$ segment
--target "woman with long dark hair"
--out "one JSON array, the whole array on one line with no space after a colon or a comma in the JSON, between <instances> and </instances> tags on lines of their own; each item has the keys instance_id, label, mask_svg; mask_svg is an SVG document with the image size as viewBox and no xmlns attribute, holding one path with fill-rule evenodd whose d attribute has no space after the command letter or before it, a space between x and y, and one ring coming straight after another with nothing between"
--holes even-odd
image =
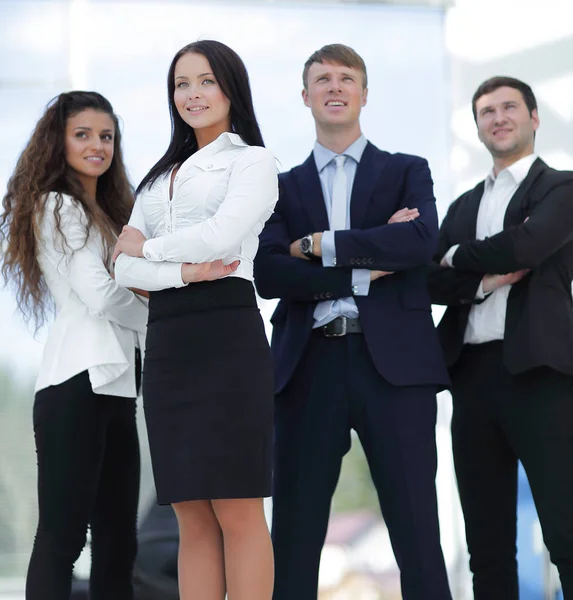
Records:
<instances>
[{"instance_id":1,"label":"woman with long dark hair","mask_svg":"<svg viewBox=\"0 0 573 600\"><path fill-rule=\"evenodd\" d=\"M173 505L180 529L179 580L181 600L224 600L226 592L230 600L271 600L273 583L272 547L263 509L263 497L270 495L273 409L273 392L270 354L253 287L253 260L258 247L258 235L272 212L278 196L277 170L273 154L265 149L253 107L248 76L244 64L233 50L216 41L200 41L184 47L175 56L168 72L168 94L172 125L171 142L166 152L140 184L133 214L116 247L116 277L121 284L150 290L150 309L143 391L152 462L159 503ZM186 274L190 263L204 263L221 260L231 276L197 284ZM206 265L202 268L211 276L215 267Z\"/></svg>"},{"instance_id":2,"label":"woman with long dark hair","mask_svg":"<svg viewBox=\"0 0 573 600\"><path fill-rule=\"evenodd\" d=\"M5 279L15 284L18 303L26 319L42 325L49 309L55 308L56 316L48 336L37 381L33 417L38 466L39 523L28 572L26 600L69 600L73 565L85 544L87 527L91 526L92 548L91 599L133 599L131 578L136 549L136 518L139 488L139 449L135 418L136 381L139 376L136 352L146 330L147 308L134 293L118 285L110 274L111 254L119 232L133 205L133 195L122 160L120 131L111 104L96 92L68 92L54 99L41 117L10 178L0 219L0 237L5 246L2 270Z\"/></svg>"}]
</instances>

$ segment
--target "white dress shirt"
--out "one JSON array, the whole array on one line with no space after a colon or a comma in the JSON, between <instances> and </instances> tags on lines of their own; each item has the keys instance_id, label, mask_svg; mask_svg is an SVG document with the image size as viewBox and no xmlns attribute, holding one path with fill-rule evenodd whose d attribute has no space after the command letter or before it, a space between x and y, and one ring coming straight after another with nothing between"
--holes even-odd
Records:
<instances>
[{"instance_id":1,"label":"white dress shirt","mask_svg":"<svg viewBox=\"0 0 573 600\"><path fill-rule=\"evenodd\" d=\"M503 228L504 219L510 200L526 177L531 167L537 158L535 153L521 159L500 172L496 178L493 169L485 180L484 192L479 207L476 226L476 240L482 240L501 232ZM471 344L479 344L491 341L504 339L507 302L511 286L507 284L494 290L482 303L473 305L470 311L464 339L464 343ZM448 253L450 264L458 246L454 246ZM480 299L484 298L483 288L481 284L476 297ZM453 264L455 268L455 259Z\"/></svg>"},{"instance_id":2,"label":"white dress shirt","mask_svg":"<svg viewBox=\"0 0 573 600\"><path fill-rule=\"evenodd\" d=\"M240 267L231 275L253 281L253 261L258 248L258 236L273 211L278 198L278 180L276 162L273 154L266 148L246 145L238 134L223 133L216 140L191 155L180 167L174 179L172 194L170 198L171 172L162 176L139 194L129 224L141 231L147 239L143 247L144 258L135 258L121 254L115 262L116 280L123 285L153 291L185 285L181 278L181 263L200 263L223 259L224 265L240 259Z\"/></svg>"},{"instance_id":3,"label":"white dress shirt","mask_svg":"<svg viewBox=\"0 0 573 600\"><path fill-rule=\"evenodd\" d=\"M147 304L132 292L119 285L110 275L104 263L104 247L100 236L93 229L85 243L85 212L68 196L62 194L63 202L60 210L61 226L65 241L56 229L54 212L56 193L49 193L43 215L38 220L40 234L38 242L38 261L56 309L56 317L48 335L36 384L36 391L59 384L84 371L88 371L93 391L98 394L136 397L135 372L135 345L143 350L148 314Z\"/></svg>"}]
</instances>

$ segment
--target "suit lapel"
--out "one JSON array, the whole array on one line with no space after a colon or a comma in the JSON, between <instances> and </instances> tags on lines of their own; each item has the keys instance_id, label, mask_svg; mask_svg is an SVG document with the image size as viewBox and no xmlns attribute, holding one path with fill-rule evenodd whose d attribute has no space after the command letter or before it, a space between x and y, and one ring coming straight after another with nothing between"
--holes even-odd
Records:
<instances>
[{"instance_id":1,"label":"suit lapel","mask_svg":"<svg viewBox=\"0 0 573 600\"><path fill-rule=\"evenodd\" d=\"M358 228L362 227L369 205L373 196L374 190L382 175L387 165L387 155L376 148L369 142L365 148L357 168L355 176L351 195L350 214L350 227L354 228Z\"/></svg>"},{"instance_id":2,"label":"suit lapel","mask_svg":"<svg viewBox=\"0 0 573 600\"><path fill-rule=\"evenodd\" d=\"M477 219L479 208L484 191L485 186L485 182L482 181L471 191L468 200L468 209L463 213L466 215L465 224L466 231L465 232L465 239L472 240L476 240Z\"/></svg>"},{"instance_id":3,"label":"suit lapel","mask_svg":"<svg viewBox=\"0 0 573 600\"><path fill-rule=\"evenodd\" d=\"M312 152L305 162L293 171L297 184L301 201L303 206L310 218L313 227L313 231L325 231L329 229L329 225L328 216L324 199L320 179Z\"/></svg>"},{"instance_id":4,"label":"suit lapel","mask_svg":"<svg viewBox=\"0 0 573 600\"><path fill-rule=\"evenodd\" d=\"M531 167L528 174L512 197L508 205L504 218L504 229L510 226L517 225L521 223L527 215L524 214L524 208L523 203L526 196L533 184L545 169L547 169L547 165L541 159L537 158Z\"/></svg>"}]
</instances>

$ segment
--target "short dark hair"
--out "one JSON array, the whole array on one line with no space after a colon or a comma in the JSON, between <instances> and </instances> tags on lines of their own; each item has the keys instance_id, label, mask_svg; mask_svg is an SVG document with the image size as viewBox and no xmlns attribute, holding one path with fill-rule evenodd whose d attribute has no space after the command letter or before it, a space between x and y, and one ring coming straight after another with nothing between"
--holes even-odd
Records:
<instances>
[{"instance_id":1,"label":"short dark hair","mask_svg":"<svg viewBox=\"0 0 573 600\"><path fill-rule=\"evenodd\" d=\"M264 146L262 135L256 118L248 74L244 63L235 51L221 42L210 40L203 40L187 44L177 52L170 64L167 79L168 102L171 121L171 141L165 154L151 169L136 189L137 194L174 166L183 162L199 149L193 128L184 122L177 110L174 100L175 83L174 78L176 64L181 57L189 53L200 54L206 58L221 89L230 102L231 131L238 134L248 146Z\"/></svg>"},{"instance_id":2,"label":"short dark hair","mask_svg":"<svg viewBox=\"0 0 573 600\"><path fill-rule=\"evenodd\" d=\"M331 44L323 47L312 54L305 63L302 76L304 88L307 89L308 81L308 71L313 63L318 63L322 64L326 62L338 64L361 71L363 76L363 87L367 88L367 75L365 63L361 56L353 49L342 44Z\"/></svg>"},{"instance_id":3,"label":"short dark hair","mask_svg":"<svg viewBox=\"0 0 573 600\"><path fill-rule=\"evenodd\" d=\"M522 95L530 114L537 109L537 102L534 94L530 86L524 82L515 78L504 76L495 76L484 81L478 88L474 94L472 101L472 109L474 118L477 122L476 102L484 95L489 94L502 87L510 87L518 90Z\"/></svg>"}]
</instances>

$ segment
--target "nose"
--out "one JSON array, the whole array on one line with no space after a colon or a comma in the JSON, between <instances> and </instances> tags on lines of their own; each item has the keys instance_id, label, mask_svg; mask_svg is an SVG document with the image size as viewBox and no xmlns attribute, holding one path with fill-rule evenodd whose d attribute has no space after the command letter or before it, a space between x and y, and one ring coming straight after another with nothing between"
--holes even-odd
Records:
<instances>
[{"instance_id":1,"label":"nose","mask_svg":"<svg viewBox=\"0 0 573 600\"><path fill-rule=\"evenodd\" d=\"M99 135L94 135L92 138L92 150L97 151L99 151L103 149L103 144L101 139Z\"/></svg>"},{"instance_id":2,"label":"nose","mask_svg":"<svg viewBox=\"0 0 573 600\"><path fill-rule=\"evenodd\" d=\"M195 86L189 86L188 89L188 98L191 99L195 99L199 98L200 94L199 92L199 88Z\"/></svg>"},{"instance_id":3,"label":"nose","mask_svg":"<svg viewBox=\"0 0 573 600\"><path fill-rule=\"evenodd\" d=\"M341 85L339 80L332 78L329 83L329 91L333 92L337 92L341 91Z\"/></svg>"},{"instance_id":4,"label":"nose","mask_svg":"<svg viewBox=\"0 0 573 600\"><path fill-rule=\"evenodd\" d=\"M505 123L507 119L506 115L503 109L499 108L495 110L495 116L494 121L496 125L500 125Z\"/></svg>"}]
</instances>

